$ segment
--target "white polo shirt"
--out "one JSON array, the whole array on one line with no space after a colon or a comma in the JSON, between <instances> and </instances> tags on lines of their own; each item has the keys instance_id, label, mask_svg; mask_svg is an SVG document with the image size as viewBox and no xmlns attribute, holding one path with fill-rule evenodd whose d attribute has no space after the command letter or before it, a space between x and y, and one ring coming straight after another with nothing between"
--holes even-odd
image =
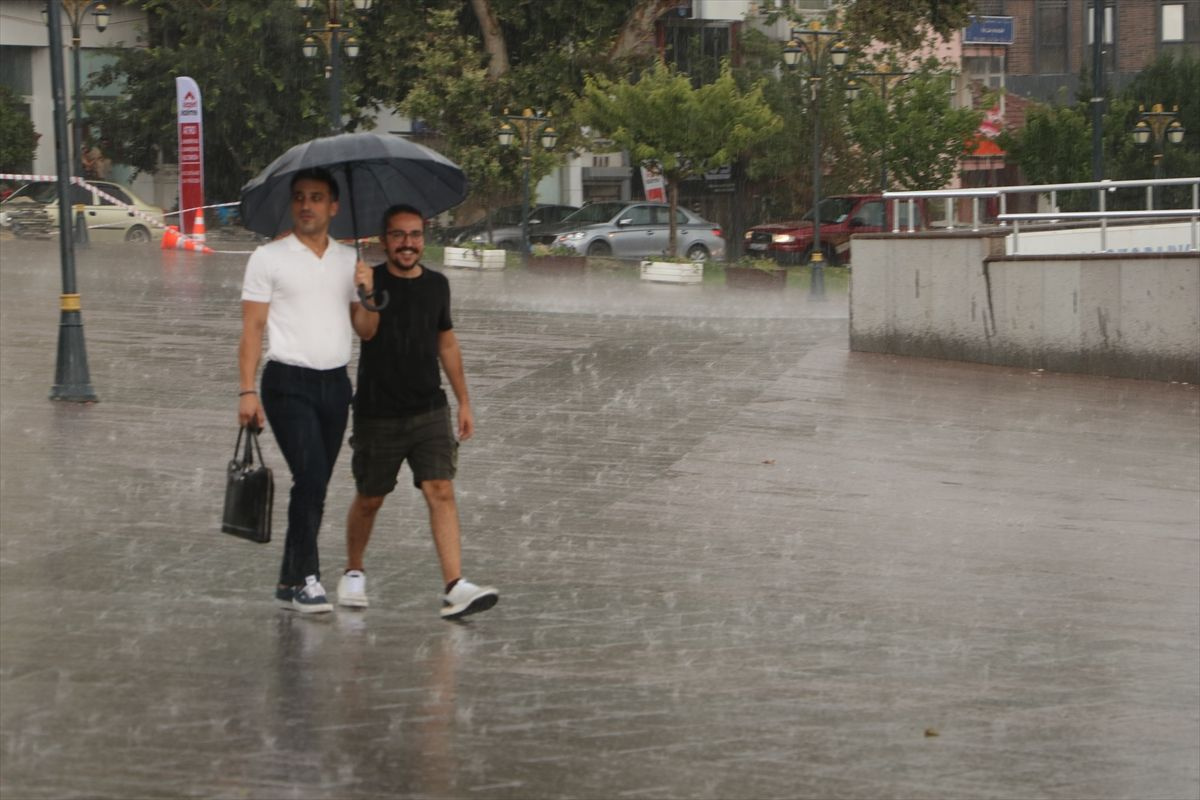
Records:
<instances>
[{"instance_id":1,"label":"white polo shirt","mask_svg":"<svg viewBox=\"0 0 1200 800\"><path fill-rule=\"evenodd\" d=\"M268 339L267 359L291 365L323 370L345 366L350 361L353 332L350 316L350 304L357 299L354 284L356 251L331 239L321 258L291 234L283 238L258 247L251 255L245 271L242 300L270 304L267 327Z\"/></svg>"}]
</instances>

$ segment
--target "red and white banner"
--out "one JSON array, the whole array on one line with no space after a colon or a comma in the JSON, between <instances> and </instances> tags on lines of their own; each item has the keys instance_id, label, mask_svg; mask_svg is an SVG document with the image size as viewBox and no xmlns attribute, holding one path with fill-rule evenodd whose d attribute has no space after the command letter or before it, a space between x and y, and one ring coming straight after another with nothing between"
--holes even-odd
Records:
<instances>
[{"instance_id":1,"label":"red and white banner","mask_svg":"<svg viewBox=\"0 0 1200 800\"><path fill-rule=\"evenodd\" d=\"M194 223L195 210L204 206L203 136L201 95L197 83L190 77L176 77L177 105L180 228L186 234L191 234Z\"/></svg>"},{"instance_id":2,"label":"red and white banner","mask_svg":"<svg viewBox=\"0 0 1200 800\"><path fill-rule=\"evenodd\" d=\"M650 202L666 202L666 182L661 170L652 170L643 165L641 168L641 175L645 193L645 199Z\"/></svg>"}]
</instances>

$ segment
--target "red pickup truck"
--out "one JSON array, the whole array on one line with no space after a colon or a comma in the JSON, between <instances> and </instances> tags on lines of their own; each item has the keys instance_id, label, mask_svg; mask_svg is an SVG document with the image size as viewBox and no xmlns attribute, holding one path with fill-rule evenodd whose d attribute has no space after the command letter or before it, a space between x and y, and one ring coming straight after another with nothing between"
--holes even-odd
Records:
<instances>
[{"instance_id":1,"label":"red pickup truck","mask_svg":"<svg viewBox=\"0 0 1200 800\"><path fill-rule=\"evenodd\" d=\"M821 248L829 265L850 264L850 238L852 234L892 231L894 200L885 201L879 194L831 195L820 202L821 224L820 230ZM773 258L780 263L793 265L807 263L813 243L812 210L797 221L767 223L750 228L745 234L744 250L748 256ZM927 212L922 200L914 204L916 214L914 229L923 231L927 226ZM900 207L901 230L909 230L909 203L902 201Z\"/></svg>"}]
</instances>

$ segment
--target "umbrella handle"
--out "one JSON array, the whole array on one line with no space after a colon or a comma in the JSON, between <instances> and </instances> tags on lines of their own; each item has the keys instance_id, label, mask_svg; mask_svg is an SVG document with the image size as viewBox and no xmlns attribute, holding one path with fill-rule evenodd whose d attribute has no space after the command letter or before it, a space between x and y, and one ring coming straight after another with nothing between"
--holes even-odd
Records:
<instances>
[{"instance_id":1,"label":"umbrella handle","mask_svg":"<svg viewBox=\"0 0 1200 800\"><path fill-rule=\"evenodd\" d=\"M359 285L357 288L357 292L361 305L369 311L376 312L383 310L389 304L390 298L387 290L383 289L375 291L369 294L365 291L365 286ZM378 305L371 302L374 297L379 297L380 301Z\"/></svg>"},{"instance_id":2,"label":"umbrella handle","mask_svg":"<svg viewBox=\"0 0 1200 800\"><path fill-rule=\"evenodd\" d=\"M391 299L386 289L376 290L369 294L366 291L365 286L359 284L356 288L359 299L363 307L369 311L376 312L380 311L387 307L390 300ZM357 236L357 223L355 220L355 247L357 258L362 260L362 246L360 241ZM370 301L376 297L381 297L380 303L376 305ZM353 195L351 192L351 205L353 211ZM349 171L347 174L349 180Z\"/></svg>"}]
</instances>

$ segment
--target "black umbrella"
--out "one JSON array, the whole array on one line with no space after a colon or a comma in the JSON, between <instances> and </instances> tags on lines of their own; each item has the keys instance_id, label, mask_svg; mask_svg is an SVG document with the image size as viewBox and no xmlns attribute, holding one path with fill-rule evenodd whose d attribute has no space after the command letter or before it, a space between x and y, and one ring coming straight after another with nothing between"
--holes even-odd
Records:
<instances>
[{"instance_id":1,"label":"black umbrella","mask_svg":"<svg viewBox=\"0 0 1200 800\"><path fill-rule=\"evenodd\" d=\"M242 187L240 209L243 225L254 232L273 237L292 228L291 207L291 180L295 173L306 168L321 167L331 171L339 185L339 212L331 222L330 235L339 239L368 237L381 233L382 215L390 205L402 203L416 207L426 219L455 206L467 198L468 182L459 166L437 152L398 136L372 133L353 133L320 138L292 147Z\"/></svg>"}]
</instances>

